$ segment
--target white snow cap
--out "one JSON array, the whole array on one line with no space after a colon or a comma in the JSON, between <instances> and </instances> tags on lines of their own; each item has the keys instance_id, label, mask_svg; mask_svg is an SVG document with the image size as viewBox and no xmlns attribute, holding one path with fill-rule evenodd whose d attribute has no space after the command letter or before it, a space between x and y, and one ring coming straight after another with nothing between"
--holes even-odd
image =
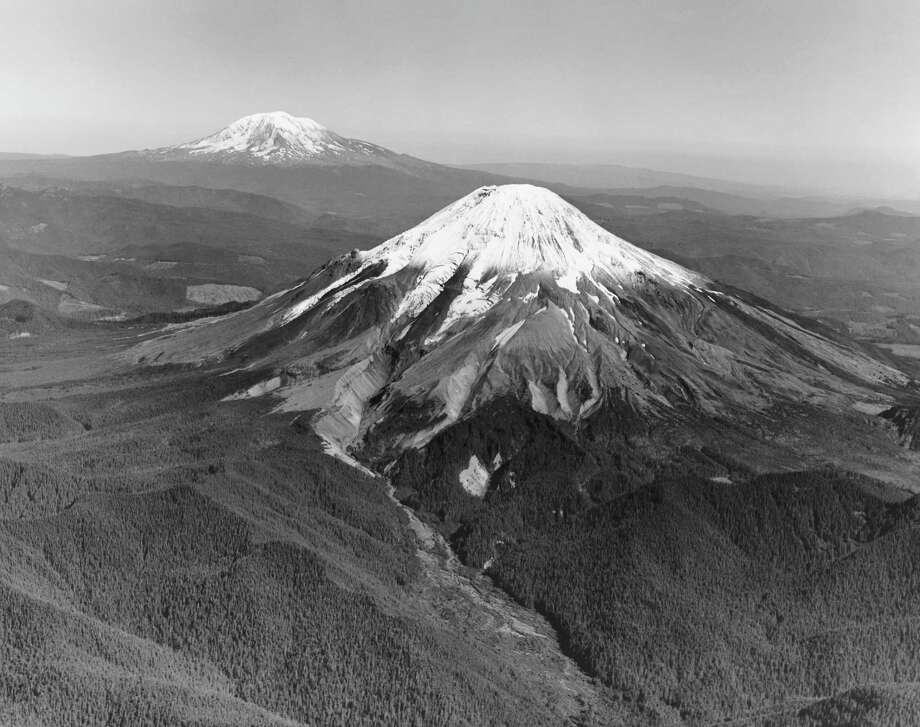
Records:
<instances>
[{"instance_id":1,"label":"white snow cap","mask_svg":"<svg viewBox=\"0 0 920 727\"><path fill-rule=\"evenodd\" d=\"M326 154L345 151L346 140L315 121L304 117L297 117L282 111L246 115L215 134L176 147L194 154L247 153L257 157L308 158Z\"/></svg>"},{"instance_id":2,"label":"white snow cap","mask_svg":"<svg viewBox=\"0 0 920 727\"><path fill-rule=\"evenodd\" d=\"M544 272L552 275L560 286L576 292L579 279L601 269L615 281L624 281L638 273L677 285L698 284L704 280L700 275L630 244L596 224L576 208L548 189L526 184L482 187L441 210L415 227L364 254L364 261L387 260L386 275L406 267L418 268L425 272L456 270L461 265L469 266L469 278L481 280L499 274Z\"/></svg>"},{"instance_id":3,"label":"white snow cap","mask_svg":"<svg viewBox=\"0 0 920 727\"><path fill-rule=\"evenodd\" d=\"M478 316L496 304L520 275L539 274L552 278L559 287L579 294L579 280L589 283L589 294L599 290L610 298L609 285L630 286L649 280L674 286L707 286L705 277L639 248L603 229L558 195L545 188L524 184L482 187L446 207L418 225L368 251L359 254L360 265L349 276L357 279L363 270L382 261L386 266L373 277L380 278L408 269L415 275L415 282L398 307L395 318L419 314L439 293L461 267L466 268L462 289L446 312L442 329L458 317ZM340 279L288 309L283 318L284 323L294 319L317 303L329 290L346 282Z\"/></svg>"}]
</instances>

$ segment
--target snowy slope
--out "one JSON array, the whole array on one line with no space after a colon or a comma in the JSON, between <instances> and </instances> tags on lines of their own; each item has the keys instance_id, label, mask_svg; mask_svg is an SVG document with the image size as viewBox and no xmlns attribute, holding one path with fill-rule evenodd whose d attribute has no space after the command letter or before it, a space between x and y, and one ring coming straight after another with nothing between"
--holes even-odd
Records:
<instances>
[{"instance_id":1,"label":"snowy slope","mask_svg":"<svg viewBox=\"0 0 920 727\"><path fill-rule=\"evenodd\" d=\"M352 253L330 262L302 284L269 298L249 310L211 322L175 329L136 348L134 358L148 363L221 361L266 372L265 384L239 395L259 395L271 391L285 410L319 410L313 425L340 455L372 444L377 452L424 446L438 433L491 402L509 396L550 417L578 425L613 408L626 408L644 418L661 418L689 412L725 418L737 412L765 412L782 401L832 408L887 403L886 387L906 384L904 374L824 331L806 327L769 306L722 289L717 283L643 250L602 229L551 191L527 185L483 187L372 250Z\"/></svg>"},{"instance_id":2,"label":"snowy slope","mask_svg":"<svg viewBox=\"0 0 920 727\"><path fill-rule=\"evenodd\" d=\"M686 284L701 278L684 268L644 251L606 231L557 195L544 188L525 184L482 187L437 213L416 227L378 247L365 256L366 261L387 259L386 275L408 265L416 267L425 274L444 266L456 268L461 264L467 264L472 278L482 280L489 274L525 274L540 272L551 274L560 285L576 292L575 281L581 277L590 277L593 270L600 269L621 283L639 272L678 284Z\"/></svg>"},{"instance_id":3,"label":"snowy slope","mask_svg":"<svg viewBox=\"0 0 920 727\"><path fill-rule=\"evenodd\" d=\"M410 230L365 253L360 253L354 258L359 264L352 277L358 278L363 271L383 264L379 278L410 270L416 281L403 300L396 317L416 315L441 293L445 284L462 270L464 277L462 291L454 298L445 318L445 325L458 318L478 315L494 305L521 276L544 276L560 287L577 294L579 282L593 290L601 290L608 299L614 295L609 286L617 290L646 277L679 286L704 283L702 276L645 251L609 233L548 189L523 184L484 187L457 201ZM314 304L326 291L321 291L286 311L284 322L295 319Z\"/></svg>"}]
</instances>

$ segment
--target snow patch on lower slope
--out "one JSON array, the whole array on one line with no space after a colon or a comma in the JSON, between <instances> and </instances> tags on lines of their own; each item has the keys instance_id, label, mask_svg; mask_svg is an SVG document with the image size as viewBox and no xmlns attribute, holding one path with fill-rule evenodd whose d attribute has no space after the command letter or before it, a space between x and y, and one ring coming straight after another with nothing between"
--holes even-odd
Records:
<instances>
[{"instance_id":1,"label":"snow patch on lower slope","mask_svg":"<svg viewBox=\"0 0 920 727\"><path fill-rule=\"evenodd\" d=\"M488 469L483 465L474 453L470 458L468 466L459 473L459 482L462 488L469 494L475 497L483 497L486 493L488 489L490 474Z\"/></svg>"}]
</instances>

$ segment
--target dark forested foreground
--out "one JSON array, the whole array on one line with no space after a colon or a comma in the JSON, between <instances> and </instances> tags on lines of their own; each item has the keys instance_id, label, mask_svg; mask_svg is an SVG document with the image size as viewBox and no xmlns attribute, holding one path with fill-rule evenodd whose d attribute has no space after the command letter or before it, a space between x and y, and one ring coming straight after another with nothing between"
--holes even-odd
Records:
<instances>
[{"instance_id":1,"label":"dark forested foreground","mask_svg":"<svg viewBox=\"0 0 920 727\"><path fill-rule=\"evenodd\" d=\"M689 480L652 485L604 504L538 522L523 518L521 533L507 538L514 505L502 502L502 533L508 540L489 570L513 597L547 615L558 627L571 654L614 691L656 715L702 722L784 703L791 695L832 695L859 685L912 683L920 672L918 574L920 548L918 503L886 504L862 492L857 481L816 473L760 477L738 485ZM466 547L475 548L487 529L479 527L459 539ZM817 707L807 713L813 718L825 712Z\"/></svg>"},{"instance_id":2,"label":"dark forested foreground","mask_svg":"<svg viewBox=\"0 0 920 727\"><path fill-rule=\"evenodd\" d=\"M603 442L604 432L576 434L548 418L498 404L483 415L491 423L488 431L474 423L436 439L425 452L408 452L391 472L398 495L421 511L450 538L455 549L469 565L483 568L515 600L545 616L555 627L566 653L605 686L605 693L633 711L627 724L899 725L920 724L920 599L920 499L835 467L761 475L744 467L744 457L724 432L723 447L684 450L673 463L652 476L636 451L646 435L628 435L629 422L619 422L617 436ZM473 498L457 487L452 453L459 442L488 462L491 440L516 453L494 473L485 499Z\"/></svg>"},{"instance_id":3,"label":"dark forested foreground","mask_svg":"<svg viewBox=\"0 0 920 727\"><path fill-rule=\"evenodd\" d=\"M295 415L269 416L264 404L217 402L241 383L240 377L197 372L145 372L69 382L102 342L87 333L69 349L71 369L41 368L42 354L62 360L62 350L44 352L36 342L29 351L6 350L0 423L0 725L411 725L554 725L583 719L603 724L607 713L590 681L557 651L552 629L478 579L469 580L439 552L437 543L417 540L406 513L388 496L385 484L323 454L316 438ZM27 357L44 386L10 388Z\"/></svg>"},{"instance_id":4,"label":"dark forested foreground","mask_svg":"<svg viewBox=\"0 0 920 727\"><path fill-rule=\"evenodd\" d=\"M302 416L269 414L271 401L219 402L248 383L247 375L193 370L111 372L104 356L140 330L66 331L46 346L39 337L5 349L0 383L0 724L19 725L594 725L623 724L902 725L920 719L920 632L919 509L915 499L891 499L870 481L834 471L706 478L708 453L688 454L679 479L672 469L633 485L600 469L576 487L579 459L551 420L537 415L529 461L479 501L403 462L395 474L400 494L449 534L467 569L444 552L437 537L389 498L385 483L326 456ZM483 566L513 601L477 573Z\"/></svg>"}]
</instances>

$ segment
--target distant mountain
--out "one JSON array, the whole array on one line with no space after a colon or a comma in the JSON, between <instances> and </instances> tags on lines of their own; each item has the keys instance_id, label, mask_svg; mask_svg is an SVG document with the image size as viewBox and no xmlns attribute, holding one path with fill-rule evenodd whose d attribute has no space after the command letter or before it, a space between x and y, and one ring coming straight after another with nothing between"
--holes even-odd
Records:
<instances>
[{"instance_id":1,"label":"distant mountain","mask_svg":"<svg viewBox=\"0 0 920 727\"><path fill-rule=\"evenodd\" d=\"M311 120L277 112L244 117L216 133L176 146L86 157L19 159L0 159L0 177L16 185L19 176L113 183L154 183L177 187L196 187L233 190L251 194L272 196L319 216L387 236L419 221L450 201L482 185L506 180L488 173L443 166L398 153L367 142L345 138Z\"/></svg>"},{"instance_id":2,"label":"distant mountain","mask_svg":"<svg viewBox=\"0 0 920 727\"><path fill-rule=\"evenodd\" d=\"M138 153L145 157L161 160L175 160L192 159L237 164L297 166L307 164L389 164L398 162L399 155L387 149L362 141L343 137L309 118L295 117L283 111L250 115L237 120L218 132L191 142Z\"/></svg>"}]
</instances>

